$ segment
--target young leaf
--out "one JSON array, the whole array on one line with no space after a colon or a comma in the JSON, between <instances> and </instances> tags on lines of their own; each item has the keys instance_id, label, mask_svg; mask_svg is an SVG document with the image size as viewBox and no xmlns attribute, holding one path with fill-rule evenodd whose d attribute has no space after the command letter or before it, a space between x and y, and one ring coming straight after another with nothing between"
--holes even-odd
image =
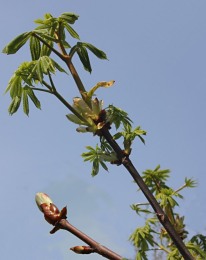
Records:
<instances>
[{"instance_id":1,"label":"young leaf","mask_svg":"<svg viewBox=\"0 0 206 260\"><path fill-rule=\"evenodd\" d=\"M6 46L4 48L2 52L8 54L13 54L17 52L27 41L30 37L31 33L30 32L26 32L22 34L21 34L14 39Z\"/></svg>"},{"instance_id":2,"label":"young leaf","mask_svg":"<svg viewBox=\"0 0 206 260\"><path fill-rule=\"evenodd\" d=\"M41 109L41 105L40 102L34 93L34 92L28 85L27 88L27 93L30 98L34 104L38 109Z\"/></svg>"},{"instance_id":3,"label":"young leaf","mask_svg":"<svg viewBox=\"0 0 206 260\"><path fill-rule=\"evenodd\" d=\"M32 36L30 38L30 49L32 60L38 60L40 56L41 50L41 46L40 42L36 37Z\"/></svg>"},{"instance_id":4,"label":"young leaf","mask_svg":"<svg viewBox=\"0 0 206 260\"><path fill-rule=\"evenodd\" d=\"M80 38L78 34L67 22L63 21L63 24L65 28L73 38L80 39Z\"/></svg>"},{"instance_id":5,"label":"young leaf","mask_svg":"<svg viewBox=\"0 0 206 260\"><path fill-rule=\"evenodd\" d=\"M83 46L90 50L90 51L100 59L107 59L106 53L105 53L101 50L97 48L93 45L92 44L83 42L82 45Z\"/></svg>"},{"instance_id":6,"label":"young leaf","mask_svg":"<svg viewBox=\"0 0 206 260\"><path fill-rule=\"evenodd\" d=\"M29 106L28 97L26 89L27 88L23 88L23 110L24 112L28 117L29 113Z\"/></svg>"},{"instance_id":7,"label":"young leaf","mask_svg":"<svg viewBox=\"0 0 206 260\"><path fill-rule=\"evenodd\" d=\"M81 46L77 51L77 53L83 65L85 70L91 73L92 70L88 54L87 49Z\"/></svg>"},{"instance_id":8,"label":"young leaf","mask_svg":"<svg viewBox=\"0 0 206 260\"><path fill-rule=\"evenodd\" d=\"M17 111L20 105L21 101L21 97L17 96L15 96L12 100L12 101L8 109L9 114L12 115Z\"/></svg>"},{"instance_id":9,"label":"young leaf","mask_svg":"<svg viewBox=\"0 0 206 260\"><path fill-rule=\"evenodd\" d=\"M90 99L91 99L95 92L98 88L102 87L106 88L111 86L113 85L115 81L113 80L107 82L106 81L98 82L95 86L91 88L91 90L87 92L87 98Z\"/></svg>"},{"instance_id":10,"label":"young leaf","mask_svg":"<svg viewBox=\"0 0 206 260\"><path fill-rule=\"evenodd\" d=\"M47 41L49 40L45 41L52 47L50 48L48 47L44 44L42 46L40 56L50 56L50 55L52 51L51 49L53 47L53 41Z\"/></svg>"},{"instance_id":11,"label":"young leaf","mask_svg":"<svg viewBox=\"0 0 206 260\"><path fill-rule=\"evenodd\" d=\"M65 12L64 14L63 12L60 16L60 18L64 19L67 23L74 24L77 19L78 19L79 15L77 15L73 13Z\"/></svg>"}]
</instances>

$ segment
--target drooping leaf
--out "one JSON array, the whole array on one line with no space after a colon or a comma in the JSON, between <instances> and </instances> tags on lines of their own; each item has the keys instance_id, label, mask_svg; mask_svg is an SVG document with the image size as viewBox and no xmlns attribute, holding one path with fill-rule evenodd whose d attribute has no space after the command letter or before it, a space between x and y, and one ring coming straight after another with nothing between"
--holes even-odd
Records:
<instances>
[{"instance_id":1,"label":"drooping leaf","mask_svg":"<svg viewBox=\"0 0 206 260\"><path fill-rule=\"evenodd\" d=\"M18 36L14 39L6 46L4 48L2 52L8 54L13 54L17 52L27 41L30 38L31 34L30 32L27 32L23 33Z\"/></svg>"},{"instance_id":2,"label":"drooping leaf","mask_svg":"<svg viewBox=\"0 0 206 260\"><path fill-rule=\"evenodd\" d=\"M73 38L80 39L80 38L77 32L67 23L63 21L63 24L65 28Z\"/></svg>"},{"instance_id":3,"label":"drooping leaf","mask_svg":"<svg viewBox=\"0 0 206 260\"><path fill-rule=\"evenodd\" d=\"M10 91L10 95L12 99L13 98L16 96L21 96L21 89L22 81L20 76L15 74L14 74L9 81L8 85L5 91L6 94L9 90Z\"/></svg>"},{"instance_id":4,"label":"drooping leaf","mask_svg":"<svg viewBox=\"0 0 206 260\"><path fill-rule=\"evenodd\" d=\"M79 15L77 15L73 13L65 12L64 14L63 12L60 16L60 18L64 19L67 23L74 24L77 19L78 19Z\"/></svg>"},{"instance_id":5,"label":"drooping leaf","mask_svg":"<svg viewBox=\"0 0 206 260\"><path fill-rule=\"evenodd\" d=\"M52 51L53 45L53 41L46 41L49 45L50 46L52 47L50 48L46 45L44 44L43 44L41 49L41 53L40 56L50 56L50 55Z\"/></svg>"},{"instance_id":6,"label":"drooping leaf","mask_svg":"<svg viewBox=\"0 0 206 260\"><path fill-rule=\"evenodd\" d=\"M93 45L89 43L83 42L82 45L83 46L90 50L92 53L100 59L107 59L106 53L104 53L104 52Z\"/></svg>"},{"instance_id":7,"label":"drooping leaf","mask_svg":"<svg viewBox=\"0 0 206 260\"><path fill-rule=\"evenodd\" d=\"M55 68L61 72L68 74L57 62L50 58L52 61Z\"/></svg>"},{"instance_id":8,"label":"drooping leaf","mask_svg":"<svg viewBox=\"0 0 206 260\"><path fill-rule=\"evenodd\" d=\"M41 105L40 102L34 93L34 92L31 88L27 86L27 94L30 98L34 104L38 109L41 109Z\"/></svg>"},{"instance_id":9,"label":"drooping leaf","mask_svg":"<svg viewBox=\"0 0 206 260\"><path fill-rule=\"evenodd\" d=\"M12 100L12 101L8 109L9 114L12 115L17 111L20 105L21 101L21 97L17 96L15 96Z\"/></svg>"},{"instance_id":10,"label":"drooping leaf","mask_svg":"<svg viewBox=\"0 0 206 260\"><path fill-rule=\"evenodd\" d=\"M40 42L36 37L32 36L30 38L30 51L32 59L33 60L38 60L40 56L41 50L41 46Z\"/></svg>"},{"instance_id":11,"label":"drooping leaf","mask_svg":"<svg viewBox=\"0 0 206 260\"><path fill-rule=\"evenodd\" d=\"M82 47L78 48L77 53L83 65L85 70L91 73L92 71L92 70L88 54L87 49L81 46Z\"/></svg>"},{"instance_id":12,"label":"drooping leaf","mask_svg":"<svg viewBox=\"0 0 206 260\"><path fill-rule=\"evenodd\" d=\"M23 109L24 113L28 116L29 114L29 104L27 91L24 87L23 89Z\"/></svg>"}]
</instances>

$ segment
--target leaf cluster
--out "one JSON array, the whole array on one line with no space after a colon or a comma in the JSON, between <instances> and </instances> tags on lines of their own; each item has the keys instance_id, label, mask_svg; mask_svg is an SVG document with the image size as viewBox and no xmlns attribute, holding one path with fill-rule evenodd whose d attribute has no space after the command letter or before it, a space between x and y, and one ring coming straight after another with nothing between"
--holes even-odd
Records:
<instances>
[{"instance_id":1,"label":"leaf cluster","mask_svg":"<svg viewBox=\"0 0 206 260\"><path fill-rule=\"evenodd\" d=\"M79 36L72 26L77 20L79 16L73 13L65 12L55 19L50 13L45 14L43 19L38 19L34 21L38 26L33 30L29 32L25 32L16 37L8 44L4 48L2 52L6 54L14 54L18 51L28 42L30 49L31 61L22 63L12 76L7 87L6 92L10 91L11 101L9 108L9 112L12 116L18 109L23 99L23 110L28 116L29 112L29 106L28 97L32 100L37 108L40 108L40 102L34 93L36 91L41 91L53 94L56 94L56 90L51 74L55 74L56 71L67 73L67 71L58 63L50 57L51 53L57 56L68 66L68 58L70 61L76 52L84 68L91 73L92 70L89 57L88 50L101 59L108 59L105 53L90 43L78 42L72 47L67 40L67 33L72 38L80 40ZM69 53L67 53L66 49L70 49Z\"/></svg>"},{"instance_id":2,"label":"leaf cluster","mask_svg":"<svg viewBox=\"0 0 206 260\"><path fill-rule=\"evenodd\" d=\"M173 243L170 237L167 233L165 229L160 226L157 216L153 212L149 204L150 203L137 203L130 206L139 215L144 214L146 219L145 226L137 228L130 237L130 240L137 249L138 253L137 254L136 259L148 259L148 253L152 250L156 251L156 250L164 252L168 259L181 259L181 256L176 248ZM186 188L192 188L196 186L196 181L186 178L184 183L182 186L175 190L170 187L166 185L170 176L170 172L169 169L161 169L159 164L155 169L151 170L151 169L144 171L142 175L143 179L153 193L157 200L164 210L169 219L182 239L186 240L188 236L188 232L185 227L185 223L184 216L180 216L176 211L176 208L180 206L176 199L183 199L183 195L179 192ZM205 258L204 248L206 239L203 235L200 240L198 236L193 238L187 242L187 246L193 256L198 257L194 259L203 259L203 254ZM147 236L141 236L142 229L148 232ZM142 247L141 243L145 243L147 246Z\"/></svg>"}]
</instances>

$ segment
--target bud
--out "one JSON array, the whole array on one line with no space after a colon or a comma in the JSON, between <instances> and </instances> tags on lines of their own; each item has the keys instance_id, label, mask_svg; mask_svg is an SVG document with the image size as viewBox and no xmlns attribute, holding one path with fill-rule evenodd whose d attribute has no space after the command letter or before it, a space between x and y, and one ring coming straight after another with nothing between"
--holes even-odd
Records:
<instances>
[{"instance_id":1,"label":"bud","mask_svg":"<svg viewBox=\"0 0 206 260\"><path fill-rule=\"evenodd\" d=\"M55 225L62 219L66 219L67 212L67 208L65 206L60 212L59 210L53 203L49 196L47 194L39 192L39 193L36 194L35 198L38 208L43 212L45 220L49 223L53 225Z\"/></svg>"},{"instance_id":2,"label":"bud","mask_svg":"<svg viewBox=\"0 0 206 260\"><path fill-rule=\"evenodd\" d=\"M41 205L44 204L48 204L49 206L52 202L53 203L49 196L47 194L40 192L38 192L35 197L35 200L37 205L40 210L41 211L43 212Z\"/></svg>"},{"instance_id":3,"label":"bud","mask_svg":"<svg viewBox=\"0 0 206 260\"><path fill-rule=\"evenodd\" d=\"M94 249L89 246L76 246L69 249L78 254L87 254L94 253Z\"/></svg>"}]
</instances>

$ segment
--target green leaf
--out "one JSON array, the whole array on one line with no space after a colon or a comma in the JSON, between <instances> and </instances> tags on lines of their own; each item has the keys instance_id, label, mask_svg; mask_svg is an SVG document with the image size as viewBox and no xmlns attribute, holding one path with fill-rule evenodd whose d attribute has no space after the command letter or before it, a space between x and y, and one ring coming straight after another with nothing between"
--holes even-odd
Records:
<instances>
[{"instance_id":1,"label":"green leaf","mask_svg":"<svg viewBox=\"0 0 206 260\"><path fill-rule=\"evenodd\" d=\"M100 163L104 170L108 171L108 167L106 165L103 161L100 161Z\"/></svg>"},{"instance_id":2,"label":"green leaf","mask_svg":"<svg viewBox=\"0 0 206 260\"><path fill-rule=\"evenodd\" d=\"M99 170L99 160L96 158L93 162L92 173L92 177L96 176L98 174Z\"/></svg>"},{"instance_id":3,"label":"green leaf","mask_svg":"<svg viewBox=\"0 0 206 260\"><path fill-rule=\"evenodd\" d=\"M61 72L68 74L57 62L50 58L52 60L53 64L57 70L59 70Z\"/></svg>"},{"instance_id":4,"label":"green leaf","mask_svg":"<svg viewBox=\"0 0 206 260\"><path fill-rule=\"evenodd\" d=\"M12 100L12 101L8 109L9 114L12 115L16 112L17 112L18 109L20 105L21 101L21 97L17 96L15 96Z\"/></svg>"},{"instance_id":5,"label":"green leaf","mask_svg":"<svg viewBox=\"0 0 206 260\"><path fill-rule=\"evenodd\" d=\"M92 70L88 54L87 49L81 46L77 51L77 53L83 65L85 70L91 73Z\"/></svg>"},{"instance_id":6,"label":"green leaf","mask_svg":"<svg viewBox=\"0 0 206 260\"><path fill-rule=\"evenodd\" d=\"M46 41L49 45L50 46L52 47L50 48L46 46L48 45L43 44L41 50L40 56L50 56L51 52L52 52L51 48L53 48L53 41Z\"/></svg>"},{"instance_id":7,"label":"green leaf","mask_svg":"<svg viewBox=\"0 0 206 260\"><path fill-rule=\"evenodd\" d=\"M25 88L23 88L23 110L24 112L28 117L29 113L29 104L27 92Z\"/></svg>"},{"instance_id":8,"label":"green leaf","mask_svg":"<svg viewBox=\"0 0 206 260\"><path fill-rule=\"evenodd\" d=\"M32 36L30 38L30 49L32 60L38 60L40 56L41 50L41 46L40 42L36 37Z\"/></svg>"},{"instance_id":9,"label":"green leaf","mask_svg":"<svg viewBox=\"0 0 206 260\"><path fill-rule=\"evenodd\" d=\"M33 30L33 32L34 33L40 36L40 37L45 39L51 42L58 42L58 39L57 39L51 35L49 33L48 35L48 30L46 29L37 29ZM34 35L33 37L35 37Z\"/></svg>"},{"instance_id":10,"label":"green leaf","mask_svg":"<svg viewBox=\"0 0 206 260\"><path fill-rule=\"evenodd\" d=\"M83 42L82 45L83 46L90 50L92 53L100 59L107 59L107 57L105 53L101 50L97 48L93 45L92 44Z\"/></svg>"},{"instance_id":11,"label":"green leaf","mask_svg":"<svg viewBox=\"0 0 206 260\"><path fill-rule=\"evenodd\" d=\"M27 93L30 98L34 104L38 109L41 109L41 105L40 102L34 93L34 92L28 85L27 88Z\"/></svg>"},{"instance_id":12,"label":"green leaf","mask_svg":"<svg viewBox=\"0 0 206 260\"><path fill-rule=\"evenodd\" d=\"M10 95L12 99L17 96L21 96L22 80L20 76L15 73L11 78L9 81L8 85L5 91L6 94L9 90L10 91Z\"/></svg>"},{"instance_id":13,"label":"green leaf","mask_svg":"<svg viewBox=\"0 0 206 260\"><path fill-rule=\"evenodd\" d=\"M76 20L78 20L79 15L77 15L73 13L65 12L66 13L62 13L60 16L60 18L64 19L67 23L74 24Z\"/></svg>"},{"instance_id":14,"label":"green leaf","mask_svg":"<svg viewBox=\"0 0 206 260\"><path fill-rule=\"evenodd\" d=\"M22 34L21 34L14 39L6 46L4 48L2 52L8 54L13 54L17 52L27 41L30 38L31 34L30 32L26 32Z\"/></svg>"},{"instance_id":15,"label":"green leaf","mask_svg":"<svg viewBox=\"0 0 206 260\"><path fill-rule=\"evenodd\" d=\"M64 22L63 23L63 24L65 28L73 38L80 39L79 35L78 34L68 23Z\"/></svg>"}]
</instances>

